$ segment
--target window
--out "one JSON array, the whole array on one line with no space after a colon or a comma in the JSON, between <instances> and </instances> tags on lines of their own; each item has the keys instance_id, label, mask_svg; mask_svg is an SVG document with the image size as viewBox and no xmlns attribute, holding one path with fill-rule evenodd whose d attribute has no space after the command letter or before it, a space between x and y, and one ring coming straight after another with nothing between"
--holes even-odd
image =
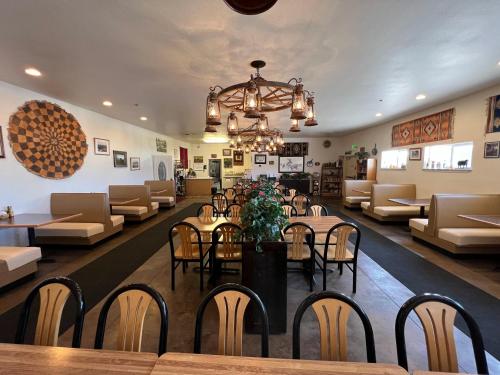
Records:
<instances>
[{"instance_id":1,"label":"window","mask_svg":"<svg viewBox=\"0 0 500 375\"><path fill-rule=\"evenodd\" d=\"M426 146L424 149L424 160L423 169L428 170L470 170L472 167L472 160L473 142L464 142L466 143L449 144Z\"/></svg>"},{"instance_id":2,"label":"window","mask_svg":"<svg viewBox=\"0 0 500 375\"><path fill-rule=\"evenodd\" d=\"M407 162L408 158L408 149L400 149L398 150L390 150L382 151L381 156L381 169L397 169L402 170L406 169Z\"/></svg>"}]
</instances>

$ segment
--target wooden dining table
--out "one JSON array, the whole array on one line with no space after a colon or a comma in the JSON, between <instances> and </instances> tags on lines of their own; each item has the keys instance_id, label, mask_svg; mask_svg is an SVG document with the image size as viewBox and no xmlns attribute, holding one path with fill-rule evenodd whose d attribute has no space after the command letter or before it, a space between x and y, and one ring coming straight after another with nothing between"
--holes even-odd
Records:
<instances>
[{"instance_id":1,"label":"wooden dining table","mask_svg":"<svg viewBox=\"0 0 500 375\"><path fill-rule=\"evenodd\" d=\"M345 221L337 216L302 216L300 217L292 217L288 219L291 224L299 222L304 223L310 226L314 230L315 234L325 234L335 225Z\"/></svg>"},{"instance_id":2,"label":"wooden dining table","mask_svg":"<svg viewBox=\"0 0 500 375\"><path fill-rule=\"evenodd\" d=\"M54 223L67 221L78 217L83 215L82 213L68 214L64 215L60 215L33 213L24 213L22 214L18 214L10 218L4 219L0 219L0 228L27 228L28 234L28 238L29 246L33 245L35 241L35 228L46 225Z\"/></svg>"},{"instance_id":3,"label":"wooden dining table","mask_svg":"<svg viewBox=\"0 0 500 375\"><path fill-rule=\"evenodd\" d=\"M500 215L475 215L460 214L458 217L466 219L473 221L489 224L495 226L500 227Z\"/></svg>"},{"instance_id":4,"label":"wooden dining table","mask_svg":"<svg viewBox=\"0 0 500 375\"><path fill-rule=\"evenodd\" d=\"M133 352L55 347L12 344L0 344L0 375L18 374L57 375L61 374L96 375L106 374L119 375L131 374L144 375L151 374L158 357L156 353L141 353Z\"/></svg>"},{"instance_id":5,"label":"wooden dining table","mask_svg":"<svg viewBox=\"0 0 500 375\"><path fill-rule=\"evenodd\" d=\"M394 364L372 363L337 362L313 360L278 359L270 358L225 356L201 354L167 353L158 358L151 375L191 375L196 374L239 375L262 374L285 375L309 375L317 373L327 375L409 375L404 369Z\"/></svg>"},{"instance_id":6,"label":"wooden dining table","mask_svg":"<svg viewBox=\"0 0 500 375\"><path fill-rule=\"evenodd\" d=\"M229 223L240 224L240 219L237 217L232 218L232 217L227 218L223 217L187 217L182 221L189 223L193 225L202 233L210 233L219 225L225 223Z\"/></svg>"},{"instance_id":7,"label":"wooden dining table","mask_svg":"<svg viewBox=\"0 0 500 375\"><path fill-rule=\"evenodd\" d=\"M430 198L417 199L401 198L390 198L389 201L402 205L409 206L413 206L420 207L420 217L423 218L425 217L425 207L429 206L431 202Z\"/></svg>"}]
</instances>

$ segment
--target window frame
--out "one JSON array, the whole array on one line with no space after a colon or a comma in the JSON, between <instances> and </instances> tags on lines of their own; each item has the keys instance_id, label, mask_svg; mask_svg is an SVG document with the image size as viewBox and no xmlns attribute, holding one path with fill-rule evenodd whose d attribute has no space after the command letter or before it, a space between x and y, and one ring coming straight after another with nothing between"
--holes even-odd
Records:
<instances>
[{"instance_id":1,"label":"window frame","mask_svg":"<svg viewBox=\"0 0 500 375\"><path fill-rule=\"evenodd\" d=\"M403 171L407 170L408 166L409 156L409 149L407 148L400 148L396 149L392 149L384 150L381 152L380 161L380 168L381 170L394 171ZM404 165L404 167L394 168L383 167L383 158L384 152L406 152L406 161Z\"/></svg>"},{"instance_id":2,"label":"window frame","mask_svg":"<svg viewBox=\"0 0 500 375\"><path fill-rule=\"evenodd\" d=\"M431 145L423 146L422 169L423 171L440 172L468 172L472 171L472 167L474 148L474 141L460 141L462 142L450 143L446 143ZM451 150L450 159L452 167L446 168L426 168L425 166L427 150L433 147L442 146L445 145L450 146ZM454 168L453 165L454 155L454 151L455 147L464 145L471 145L472 147L470 157L470 167L464 168Z\"/></svg>"}]
</instances>

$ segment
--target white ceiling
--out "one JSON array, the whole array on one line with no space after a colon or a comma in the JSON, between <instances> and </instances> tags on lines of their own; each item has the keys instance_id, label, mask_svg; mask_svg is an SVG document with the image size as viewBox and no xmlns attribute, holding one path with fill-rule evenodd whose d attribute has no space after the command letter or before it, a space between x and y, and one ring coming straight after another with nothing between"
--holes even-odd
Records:
<instances>
[{"instance_id":1,"label":"white ceiling","mask_svg":"<svg viewBox=\"0 0 500 375\"><path fill-rule=\"evenodd\" d=\"M0 79L24 87L55 97L134 124L174 136L193 133L195 138L201 136L204 126L204 105L209 86L216 84L224 86L247 80L252 70L248 64L252 59L263 59L268 63L261 73L266 79L286 81L294 76L303 78L306 88L316 92L319 126L302 132L299 136L317 136L341 134L391 119L500 82L500 43L498 20L500 0L440 0L279 0L271 10L259 16L244 16L230 10L222 0L0 0ZM272 126L289 127L288 112L271 117ZM34 66L43 72L40 78L25 76L24 68ZM105 99L112 100L114 106L106 109L100 103ZM415 95L425 92L427 100L415 101ZM150 119L146 122L138 120L143 114ZM382 112L385 116L375 119L375 112Z\"/></svg>"}]
</instances>

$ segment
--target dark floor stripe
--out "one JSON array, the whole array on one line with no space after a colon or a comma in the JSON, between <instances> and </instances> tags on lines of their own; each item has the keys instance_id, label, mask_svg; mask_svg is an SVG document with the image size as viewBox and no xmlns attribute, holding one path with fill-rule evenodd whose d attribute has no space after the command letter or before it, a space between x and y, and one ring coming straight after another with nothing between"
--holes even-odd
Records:
<instances>
[{"instance_id":1,"label":"dark floor stripe","mask_svg":"<svg viewBox=\"0 0 500 375\"><path fill-rule=\"evenodd\" d=\"M418 295L424 293L436 293L447 296L458 302L470 313L480 326L486 349L490 353L500 360L500 303L498 299L434 264L429 261L360 223L356 220L336 210L335 207L329 206L330 215L338 216L359 226L362 234L360 248L367 255L414 293ZM455 324L465 333L469 335L468 329L460 317Z\"/></svg>"},{"instance_id":2,"label":"dark floor stripe","mask_svg":"<svg viewBox=\"0 0 500 375\"><path fill-rule=\"evenodd\" d=\"M69 277L77 282L82 289L87 307L87 311L91 309L130 275L149 259L160 248L168 242L168 230L172 224L189 216L195 216L200 204L193 204L171 216L127 241L100 257L69 275ZM15 330L21 309L21 303L0 316L0 342L14 342ZM66 306L61 323L61 333L71 327L75 310L74 304L70 297ZM36 317L33 313L27 335L32 338ZM34 305L32 311L37 312L39 307ZM26 342L33 342L28 338ZM62 251L71 251L69 248Z\"/></svg>"}]
</instances>

